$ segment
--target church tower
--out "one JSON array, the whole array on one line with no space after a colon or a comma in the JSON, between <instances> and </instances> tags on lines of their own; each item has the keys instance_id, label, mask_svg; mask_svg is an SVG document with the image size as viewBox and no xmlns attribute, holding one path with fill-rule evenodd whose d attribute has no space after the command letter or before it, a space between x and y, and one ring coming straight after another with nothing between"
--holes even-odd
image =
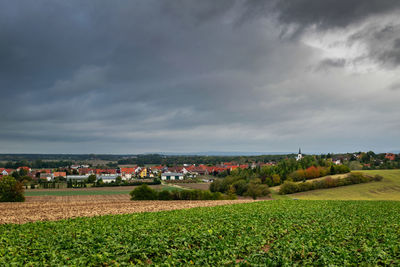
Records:
<instances>
[{"instance_id":1,"label":"church tower","mask_svg":"<svg viewBox=\"0 0 400 267\"><path fill-rule=\"evenodd\" d=\"M303 158L300 147L299 150L298 154L296 158L296 161L298 161L302 159Z\"/></svg>"}]
</instances>

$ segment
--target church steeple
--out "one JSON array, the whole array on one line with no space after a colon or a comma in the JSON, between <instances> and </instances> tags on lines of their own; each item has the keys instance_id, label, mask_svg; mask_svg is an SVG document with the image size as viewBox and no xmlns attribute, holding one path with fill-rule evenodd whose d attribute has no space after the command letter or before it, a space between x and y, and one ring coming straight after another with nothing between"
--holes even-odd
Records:
<instances>
[{"instance_id":1,"label":"church steeple","mask_svg":"<svg viewBox=\"0 0 400 267\"><path fill-rule=\"evenodd\" d=\"M299 152L296 158L297 161L302 159L303 157L301 152L301 148L299 148Z\"/></svg>"}]
</instances>

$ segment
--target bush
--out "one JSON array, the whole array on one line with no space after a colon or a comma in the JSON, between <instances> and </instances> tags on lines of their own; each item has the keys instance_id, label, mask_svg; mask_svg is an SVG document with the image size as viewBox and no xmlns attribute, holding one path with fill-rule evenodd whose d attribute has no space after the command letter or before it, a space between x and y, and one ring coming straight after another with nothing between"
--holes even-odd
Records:
<instances>
[{"instance_id":1,"label":"bush","mask_svg":"<svg viewBox=\"0 0 400 267\"><path fill-rule=\"evenodd\" d=\"M19 182L17 182L15 178L11 176L5 176L1 178L0 179L0 202L21 202L25 201L23 185Z\"/></svg>"},{"instance_id":2,"label":"bush","mask_svg":"<svg viewBox=\"0 0 400 267\"><path fill-rule=\"evenodd\" d=\"M298 184L294 182L289 181L285 181L280 187L279 193L282 194L289 194L293 193L298 192L299 188Z\"/></svg>"},{"instance_id":3,"label":"bush","mask_svg":"<svg viewBox=\"0 0 400 267\"><path fill-rule=\"evenodd\" d=\"M253 198L254 200L261 196L267 196L270 192L268 186L260 183L254 182L250 182L247 188L247 190L244 194L245 196L249 196Z\"/></svg>"},{"instance_id":4,"label":"bush","mask_svg":"<svg viewBox=\"0 0 400 267\"><path fill-rule=\"evenodd\" d=\"M336 179L330 178L332 177L327 177L321 180L310 182L296 183L288 181L281 185L279 193L282 194L290 194L298 192L308 191L318 189L330 188L349 185L369 182L374 181L380 181L384 178L379 175L373 177L369 176L365 176L361 173L350 173L347 177L340 179L341 178Z\"/></svg>"},{"instance_id":5,"label":"bush","mask_svg":"<svg viewBox=\"0 0 400 267\"><path fill-rule=\"evenodd\" d=\"M132 191L130 192L131 200L156 200L158 197L158 193L147 185L145 184L143 184L136 188Z\"/></svg>"},{"instance_id":6,"label":"bush","mask_svg":"<svg viewBox=\"0 0 400 267\"><path fill-rule=\"evenodd\" d=\"M230 196L226 196L219 192L211 192L208 190L193 190L171 191L163 190L159 192L151 188L145 184L143 184L130 192L131 200L212 200L235 199Z\"/></svg>"}]
</instances>

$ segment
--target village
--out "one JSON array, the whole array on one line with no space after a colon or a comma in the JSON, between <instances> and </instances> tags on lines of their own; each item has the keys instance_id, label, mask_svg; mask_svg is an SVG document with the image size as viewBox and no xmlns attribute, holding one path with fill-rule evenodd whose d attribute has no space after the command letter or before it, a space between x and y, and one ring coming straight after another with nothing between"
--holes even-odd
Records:
<instances>
[{"instance_id":1,"label":"village","mask_svg":"<svg viewBox=\"0 0 400 267\"><path fill-rule=\"evenodd\" d=\"M267 166L275 166L279 162L273 161L268 162L251 162L246 164L235 162L223 162L213 165L207 164L185 164L172 166L164 165L153 165L149 164L144 166L135 165L131 166L122 165L114 168L108 167L107 168L93 167L87 164L79 164L56 168L33 168L26 166L21 166L15 169L7 168L0 168L0 176L14 175L20 180L36 184L53 182L65 182L80 183L84 182L104 184L125 183L151 181L155 179L159 179L163 181L179 181L197 178L204 182L212 182L214 177L223 177L229 174L236 169L261 168ZM358 154L354 153L343 156L332 156L327 160L335 165L348 164L351 156L355 161L352 162L362 162L369 154L363 152ZM391 153L384 153L381 160L377 157L364 162L360 167L366 169L371 168L371 164L381 165L386 161L392 162L398 159L398 155ZM300 149L298 153L294 158L297 162L301 161L304 157Z\"/></svg>"},{"instance_id":2,"label":"village","mask_svg":"<svg viewBox=\"0 0 400 267\"><path fill-rule=\"evenodd\" d=\"M12 169L0 168L0 176L12 175L14 172L18 172L20 175L29 177L33 180L50 182L57 181L74 181L81 182L89 180L89 177L94 175L97 181L101 181L105 183L115 183L119 178L123 181L136 181L138 180L159 178L162 180L183 180L189 178L195 178L199 176L215 176L224 172L228 173L236 169L240 168L244 169L249 168L254 168L264 166L271 166L276 163L244 164L238 164L230 162L226 162L216 166L209 166L202 164L197 165L193 164L185 164L182 166L167 167L162 165L147 167L139 166L111 168L92 168L88 165L73 165L68 167L55 169L35 169L25 166L20 167L16 169ZM209 182L209 179L203 179L204 182Z\"/></svg>"}]
</instances>

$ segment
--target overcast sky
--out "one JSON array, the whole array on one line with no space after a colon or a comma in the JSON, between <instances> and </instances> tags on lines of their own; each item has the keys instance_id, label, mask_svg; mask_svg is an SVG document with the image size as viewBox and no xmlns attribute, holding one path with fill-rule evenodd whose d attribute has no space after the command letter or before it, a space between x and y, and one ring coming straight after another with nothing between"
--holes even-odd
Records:
<instances>
[{"instance_id":1,"label":"overcast sky","mask_svg":"<svg viewBox=\"0 0 400 267\"><path fill-rule=\"evenodd\" d=\"M299 146L306 152L392 151L400 148L400 1L396 0L236 0L110 1L58 0L12 1L0 0L0 153L123 153L224 151L261 152L285 151L296 152Z\"/></svg>"}]
</instances>

